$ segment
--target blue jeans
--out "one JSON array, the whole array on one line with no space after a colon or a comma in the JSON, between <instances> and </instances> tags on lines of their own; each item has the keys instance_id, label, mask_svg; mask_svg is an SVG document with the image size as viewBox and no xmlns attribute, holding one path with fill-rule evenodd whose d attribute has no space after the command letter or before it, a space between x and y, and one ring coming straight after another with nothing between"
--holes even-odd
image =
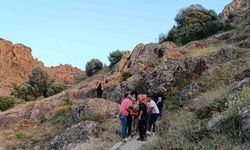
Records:
<instances>
[{"instance_id":1,"label":"blue jeans","mask_svg":"<svg viewBox=\"0 0 250 150\"><path fill-rule=\"evenodd\" d=\"M119 113L119 118L121 122L121 132L122 138L126 138L127 124L127 116L125 116L121 113Z\"/></svg>"}]
</instances>

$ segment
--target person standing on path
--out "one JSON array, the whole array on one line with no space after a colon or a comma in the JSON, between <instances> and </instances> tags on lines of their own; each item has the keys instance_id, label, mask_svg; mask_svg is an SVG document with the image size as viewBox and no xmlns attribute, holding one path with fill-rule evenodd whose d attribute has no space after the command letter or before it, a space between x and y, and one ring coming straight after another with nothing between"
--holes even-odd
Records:
<instances>
[{"instance_id":1,"label":"person standing on path","mask_svg":"<svg viewBox=\"0 0 250 150\"><path fill-rule=\"evenodd\" d=\"M149 119L149 123L147 127L148 127L149 134L150 134L152 130L153 133L155 133L156 123L157 120L160 113L160 112L157 105L154 100L152 100L149 96L147 97L148 103L147 108L147 112L151 114ZM153 126L153 131L152 129Z\"/></svg>"},{"instance_id":2,"label":"person standing on path","mask_svg":"<svg viewBox=\"0 0 250 150\"><path fill-rule=\"evenodd\" d=\"M139 133L140 137L136 140L145 141L146 141L146 136L147 126L146 128L147 124L147 118L148 120L147 110L147 102L148 104L146 97L138 96L138 99L140 103L139 106L139 115L138 119L139 121L138 125Z\"/></svg>"},{"instance_id":3,"label":"person standing on path","mask_svg":"<svg viewBox=\"0 0 250 150\"><path fill-rule=\"evenodd\" d=\"M125 98L122 102L120 108L119 114L119 118L121 122L121 134L122 138L126 143L127 139L126 140L127 133L126 135L127 129L127 118L129 114L130 110L131 105L132 107L131 95L128 93L127 92L124 96Z\"/></svg>"},{"instance_id":4,"label":"person standing on path","mask_svg":"<svg viewBox=\"0 0 250 150\"><path fill-rule=\"evenodd\" d=\"M162 113L162 111L164 106L162 97L158 97L157 103L156 103L158 108L160 112L159 116L161 119Z\"/></svg>"},{"instance_id":5,"label":"person standing on path","mask_svg":"<svg viewBox=\"0 0 250 150\"><path fill-rule=\"evenodd\" d=\"M97 94L97 98L102 98L103 89L104 85L104 81L101 81L97 83L96 86Z\"/></svg>"}]
</instances>

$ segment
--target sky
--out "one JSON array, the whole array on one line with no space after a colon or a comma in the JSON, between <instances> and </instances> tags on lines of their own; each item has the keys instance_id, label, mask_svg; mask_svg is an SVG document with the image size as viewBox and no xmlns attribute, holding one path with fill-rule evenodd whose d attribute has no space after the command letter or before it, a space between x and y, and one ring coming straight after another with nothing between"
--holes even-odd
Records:
<instances>
[{"instance_id":1,"label":"sky","mask_svg":"<svg viewBox=\"0 0 250 150\"><path fill-rule=\"evenodd\" d=\"M229 4L232 0L59 0L1 0L0 13L1 22L0 25L0 37L15 43L22 43L32 48L32 53L34 57L44 62L45 66L55 66L61 64L71 64L84 70L86 62L93 58L97 58L109 65L108 58L109 53L115 50L128 50L132 51L135 46L140 43L158 42L159 34L164 33L166 34L175 23L174 19L179 10L194 4L200 4L208 9L212 9L219 13L221 12L225 5Z\"/></svg>"}]
</instances>

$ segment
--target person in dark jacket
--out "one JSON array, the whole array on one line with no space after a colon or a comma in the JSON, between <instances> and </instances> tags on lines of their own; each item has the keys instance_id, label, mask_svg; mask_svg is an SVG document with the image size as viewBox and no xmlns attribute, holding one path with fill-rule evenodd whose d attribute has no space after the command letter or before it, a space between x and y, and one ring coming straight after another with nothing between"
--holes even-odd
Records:
<instances>
[{"instance_id":1,"label":"person in dark jacket","mask_svg":"<svg viewBox=\"0 0 250 150\"><path fill-rule=\"evenodd\" d=\"M164 106L162 97L158 97L158 99L156 103L158 108L160 112L159 116L161 119L162 114L162 111Z\"/></svg>"},{"instance_id":2,"label":"person in dark jacket","mask_svg":"<svg viewBox=\"0 0 250 150\"><path fill-rule=\"evenodd\" d=\"M136 140L145 141L146 141L146 137L147 125L147 121L148 117L147 112L147 105L148 101L147 101L146 97L144 97L140 95L139 97L138 95L138 99L140 103L139 104L139 112L138 121L139 119L138 128L140 137Z\"/></svg>"},{"instance_id":3,"label":"person in dark jacket","mask_svg":"<svg viewBox=\"0 0 250 150\"><path fill-rule=\"evenodd\" d=\"M97 98L102 98L103 89L104 83L104 81L101 81L97 83L96 86L97 94Z\"/></svg>"}]
</instances>

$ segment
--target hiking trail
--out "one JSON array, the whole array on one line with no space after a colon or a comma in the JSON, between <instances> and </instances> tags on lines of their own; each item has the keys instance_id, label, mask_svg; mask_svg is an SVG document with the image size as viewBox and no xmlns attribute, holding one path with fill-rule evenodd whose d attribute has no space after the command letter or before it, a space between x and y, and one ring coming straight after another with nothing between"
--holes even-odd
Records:
<instances>
[{"instance_id":1,"label":"hiking trail","mask_svg":"<svg viewBox=\"0 0 250 150\"><path fill-rule=\"evenodd\" d=\"M116 144L111 148L108 150L141 150L139 149L143 146L142 145L147 143L153 139L155 137L151 136L150 136L147 138L148 140L144 142L140 141L137 141L138 136L134 136L133 138L129 139L129 141L127 141L127 142L123 144L123 142L120 142Z\"/></svg>"}]
</instances>

